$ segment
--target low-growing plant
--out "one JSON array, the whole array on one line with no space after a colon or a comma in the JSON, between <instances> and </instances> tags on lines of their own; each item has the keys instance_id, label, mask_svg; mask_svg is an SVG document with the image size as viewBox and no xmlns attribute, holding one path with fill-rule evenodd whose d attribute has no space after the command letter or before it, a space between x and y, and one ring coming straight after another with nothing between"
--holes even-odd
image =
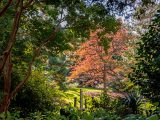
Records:
<instances>
[{"instance_id":1,"label":"low-growing plant","mask_svg":"<svg viewBox=\"0 0 160 120\"><path fill-rule=\"evenodd\" d=\"M24 120L24 119L20 117L20 113L21 112L17 111L13 113L12 113L8 111L6 112L0 113L0 120Z\"/></svg>"},{"instance_id":2,"label":"low-growing plant","mask_svg":"<svg viewBox=\"0 0 160 120\"><path fill-rule=\"evenodd\" d=\"M140 111L141 111L143 115L147 116L151 116L154 112L154 110L155 112L159 103L154 103L153 105L150 101L146 101L140 105Z\"/></svg>"},{"instance_id":3,"label":"low-growing plant","mask_svg":"<svg viewBox=\"0 0 160 120\"><path fill-rule=\"evenodd\" d=\"M131 110L131 113L136 114L138 113L139 108L142 103L142 99L137 93L133 92L129 93L125 96L126 97L122 99L122 105L123 103L126 107L126 108Z\"/></svg>"},{"instance_id":4,"label":"low-growing plant","mask_svg":"<svg viewBox=\"0 0 160 120\"><path fill-rule=\"evenodd\" d=\"M122 120L145 120L145 117L140 115L131 114L127 116Z\"/></svg>"},{"instance_id":5,"label":"low-growing plant","mask_svg":"<svg viewBox=\"0 0 160 120\"><path fill-rule=\"evenodd\" d=\"M105 109L108 109L110 106L109 105L111 101L109 96L108 95L103 93L100 97L100 106Z\"/></svg>"},{"instance_id":6,"label":"low-growing plant","mask_svg":"<svg viewBox=\"0 0 160 120\"><path fill-rule=\"evenodd\" d=\"M149 116L151 117L146 118L146 120L159 120L160 116L159 118L158 114L154 114L154 115Z\"/></svg>"}]
</instances>

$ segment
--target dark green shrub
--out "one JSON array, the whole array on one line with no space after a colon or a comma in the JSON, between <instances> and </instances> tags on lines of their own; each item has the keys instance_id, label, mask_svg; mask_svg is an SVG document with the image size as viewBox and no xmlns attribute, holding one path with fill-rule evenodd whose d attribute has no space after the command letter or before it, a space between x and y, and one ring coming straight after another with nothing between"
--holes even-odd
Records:
<instances>
[{"instance_id":1,"label":"dark green shrub","mask_svg":"<svg viewBox=\"0 0 160 120\"><path fill-rule=\"evenodd\" d=\"M131 114L127 116L122 120L145 120L145 117L140 115L137 115Z\"/></svg>"},{"instance_id":2,"label":"dark green shrub","mask_svg":"<svg viewBox=\"0 0 160 120\"><path fill-rule=\"evenodd\" d=\"M131 111L131 113L136 114L138 113L138 110L141 104L142 104L142 100L141 97L136 94L137 93L131 92L133 93L129 93L125 96L126 97L122 99L122 104L124 104L125 105L127 109Z\"/></svg>"},{"instance_id":3,"label":"dark green shrub","mask_svg":"<svg viewBox=\"0 0 160 120\"><path fill-rule=\"evenodd\" d=\"M92 101L91 99L92 105L92 109L95 108L102 108L108 110L106 109L110 109L111 105L110 104L111 100L107 94L100 94L102 95L98 98L99 97L92 97Z\"/></svg>"},{"instance_id":4,"label":"dark green shrub","mask_svg":"<svg viewBox=\"0 0 160 120\"><path fill-rule=\"evenodd\" d=\"M141 94L148 98L153 102L159 102L160 98L160 91L159 93L160 87L160 53L159 55L160 47L160 10L158 10L156 15L153 17L152 22L152 23L148 28L147 32L143 35L138 44L139 46L136 59L136 65L133 69L132 73L129 76L131 81L133 81L135 85L141 86L140 87Z\"/></svg>"},{"instance_id":5,"label":"dark green shrub","mask_svg":"<svg viewBox=\"0 0 160 120\"><path fill-rule=\"evenodd\" d=\"M100 107L105 108L103 109L108 109L110 106L110 101L111 103L110 97L106 94L102 94L100 97Z\"/></svg>"},{"instance_id":6,"label":"dark green shrub","mask_svg":"<svg viewBox=\"0 0 160 120\"><path fill-rule=\"evenodd\" d=\"M13 110L18 111L16 110L21 111L21 115L25 117L26 116L31 112L41 111L42 112L46 111L50 111L54 110L61 101L60 102L60 97L59 90L56 89L51 86L46 79L45 75L42 73L38 71L33 71L31 78L21 91L19 92L15 98L11 103L10 110L13 111Z\"/></svg>"}]
</instances>

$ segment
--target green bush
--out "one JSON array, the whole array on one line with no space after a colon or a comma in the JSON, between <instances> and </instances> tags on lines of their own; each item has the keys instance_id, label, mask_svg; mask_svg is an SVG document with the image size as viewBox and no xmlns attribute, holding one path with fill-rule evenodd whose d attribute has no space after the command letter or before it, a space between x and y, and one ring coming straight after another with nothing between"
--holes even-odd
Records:
<instances>
[{"instance_id":1,"label":"green bush","mask_svg":"<svg viewBox=\"0 0 160 120\"><path fill-rule=\"evenodd\" d=\"M92 97L90 101L91 102L90 105L92 106L91 109L97 108L101 108L106 109L106 110L111 108L111 100L107 94L101 94L101 96L99 97Z\"/></svg>"},{"instance_id":2,"label":"green bush","mask_svg":"<svg viewBox=\"0 0 160 120\"><path fill-rule=\"evenodd\" d=\"M152 115L145 120L159 120L160 117L156 114L154 115Z\"/></svg>"},{"instance_id":3,"label":"green bush","mask_svg":"<svg viewBox=\"0 0 160 120\"><path fill-rule=\"evenodd\" d=\"M138 113L140 105L142 104L142 99L137 93L133 92L129 93L128 93L123 100L123 101L122 105L123 103L127 108L131 110L131 113L136 114Z\"/></svg>"},{"instance_id":4,"label":"green bush","mask_svg":"<svg viewBox=\"0 0 160 120\"><path fill-rule=\"evenodd\" d=\"M23 118L20 118L20 112L17 112L17 111L13 113L8 112L4 113L0 113L0 120L23 120Z\"/></svg>"},{"instance_id":5,"label":"green bush","mask_svg":"<svg viewBox=\"0 0 160 120\"><path fill-rule=\"evenodd\" d=\"M60 91L57 89L52 87L46 79L46 76L42 73L38 71L33 71L31 78L21 91L19 92L15 98L11 103L10 109L8 110L15 111L21 111L21 115L25 117L25 115L26 117L29 113L38 111L42 112L47 111L51 111L57 107L62 101L60 101Z\"/></svg>"},{"instance_id":6,"label":"green bush","mask_svg":"<svg viewBox=\"0 0 160 120\"><path fill-rule=\"evenodd\" d=\"M93 111L91 111L87 110L83 111L70 107L65 107L67 108L63 108L68 112L69 112L68 116L62 115L61 115L59 111L47 111L43 113L42 112L38 112L30 113L27 117L23 118L20 117L20 112L11 112L1 113L0 116L0 120L159 120L160 116L157 114L155 114L149 117L145 118L144 116L140 115L131 114L125 117L126 118L121 118L115 114L113 113L108 112L105 110L101 108L96 109Z\"/></svg>"},{"instance_id":7,"label":"green bush","mask_svg":"<svg viewBox=\"0 0 160 120\"><path fill-rule=\"evenodd\" d=\"M122 120L145 120L145 117L144 117L140 115L137 115L131 114L129 115Z\"/></svg>"}]
</instances>

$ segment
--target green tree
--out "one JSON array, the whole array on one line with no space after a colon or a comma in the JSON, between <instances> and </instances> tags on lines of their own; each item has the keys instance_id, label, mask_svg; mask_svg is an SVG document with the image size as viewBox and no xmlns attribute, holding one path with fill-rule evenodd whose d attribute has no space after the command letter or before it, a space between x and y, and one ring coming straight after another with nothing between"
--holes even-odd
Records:
<instances>
[{"instance_id":1,"label":"green tree","mask_svg":"<svg viewBox=\"0 0 160 120\"><path fill-rule=\"evenodd\" d=\"M56 56L49 56L49 59L47 67L48 70L47 70L49 73L51 77L51 81L55 84L57 84L59 86L60 90L64 90L64 92L67 88L66 81L67 83L66 75L67 77L70 71L69 65L71 64L69 57L69 55L67 55L67 52L65 52L66 54L63 53L55 55Z\"/></svg>"},{"instance_id":2,"label":"green tree","mask_svg":"<svg viewBox=\"0 0 160 120\"><path fill-rule=\"evenodd\" d=\"M141 93L148 98L154 102L155 102L159 101L160 97L159 89L160 87L160 52L159 54L160 48L160 10L158 10L156 15L155 15L151 25L149 27L148 32L145 33L138 44L139 45L137 58L136 67L134 67L133 71L130 75L130 78L135 84L140 86Z\"/></svg>"}]
</instances>

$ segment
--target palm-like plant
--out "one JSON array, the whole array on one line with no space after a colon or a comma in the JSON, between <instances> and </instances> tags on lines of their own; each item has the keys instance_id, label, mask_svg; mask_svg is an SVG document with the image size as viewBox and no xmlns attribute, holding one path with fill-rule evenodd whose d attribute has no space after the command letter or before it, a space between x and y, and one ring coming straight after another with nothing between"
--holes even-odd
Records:
<instances>
[{"instance_id":1,"label":"palm-like plant","mask_svg":"<svg viewBox=\"0 0 160 120\"><path fill-rule=\"evenodd\" d=\"M125 99L124 97L122 101L124 102L122 102L126 107L131 109L133 113L133 114L137 114L138 112L138 110L140 106L142 103L142 97L141 97L137 94L134 92L130 92L132 93L128 93L125 97Z\"/></svg>"}]
</instances>

